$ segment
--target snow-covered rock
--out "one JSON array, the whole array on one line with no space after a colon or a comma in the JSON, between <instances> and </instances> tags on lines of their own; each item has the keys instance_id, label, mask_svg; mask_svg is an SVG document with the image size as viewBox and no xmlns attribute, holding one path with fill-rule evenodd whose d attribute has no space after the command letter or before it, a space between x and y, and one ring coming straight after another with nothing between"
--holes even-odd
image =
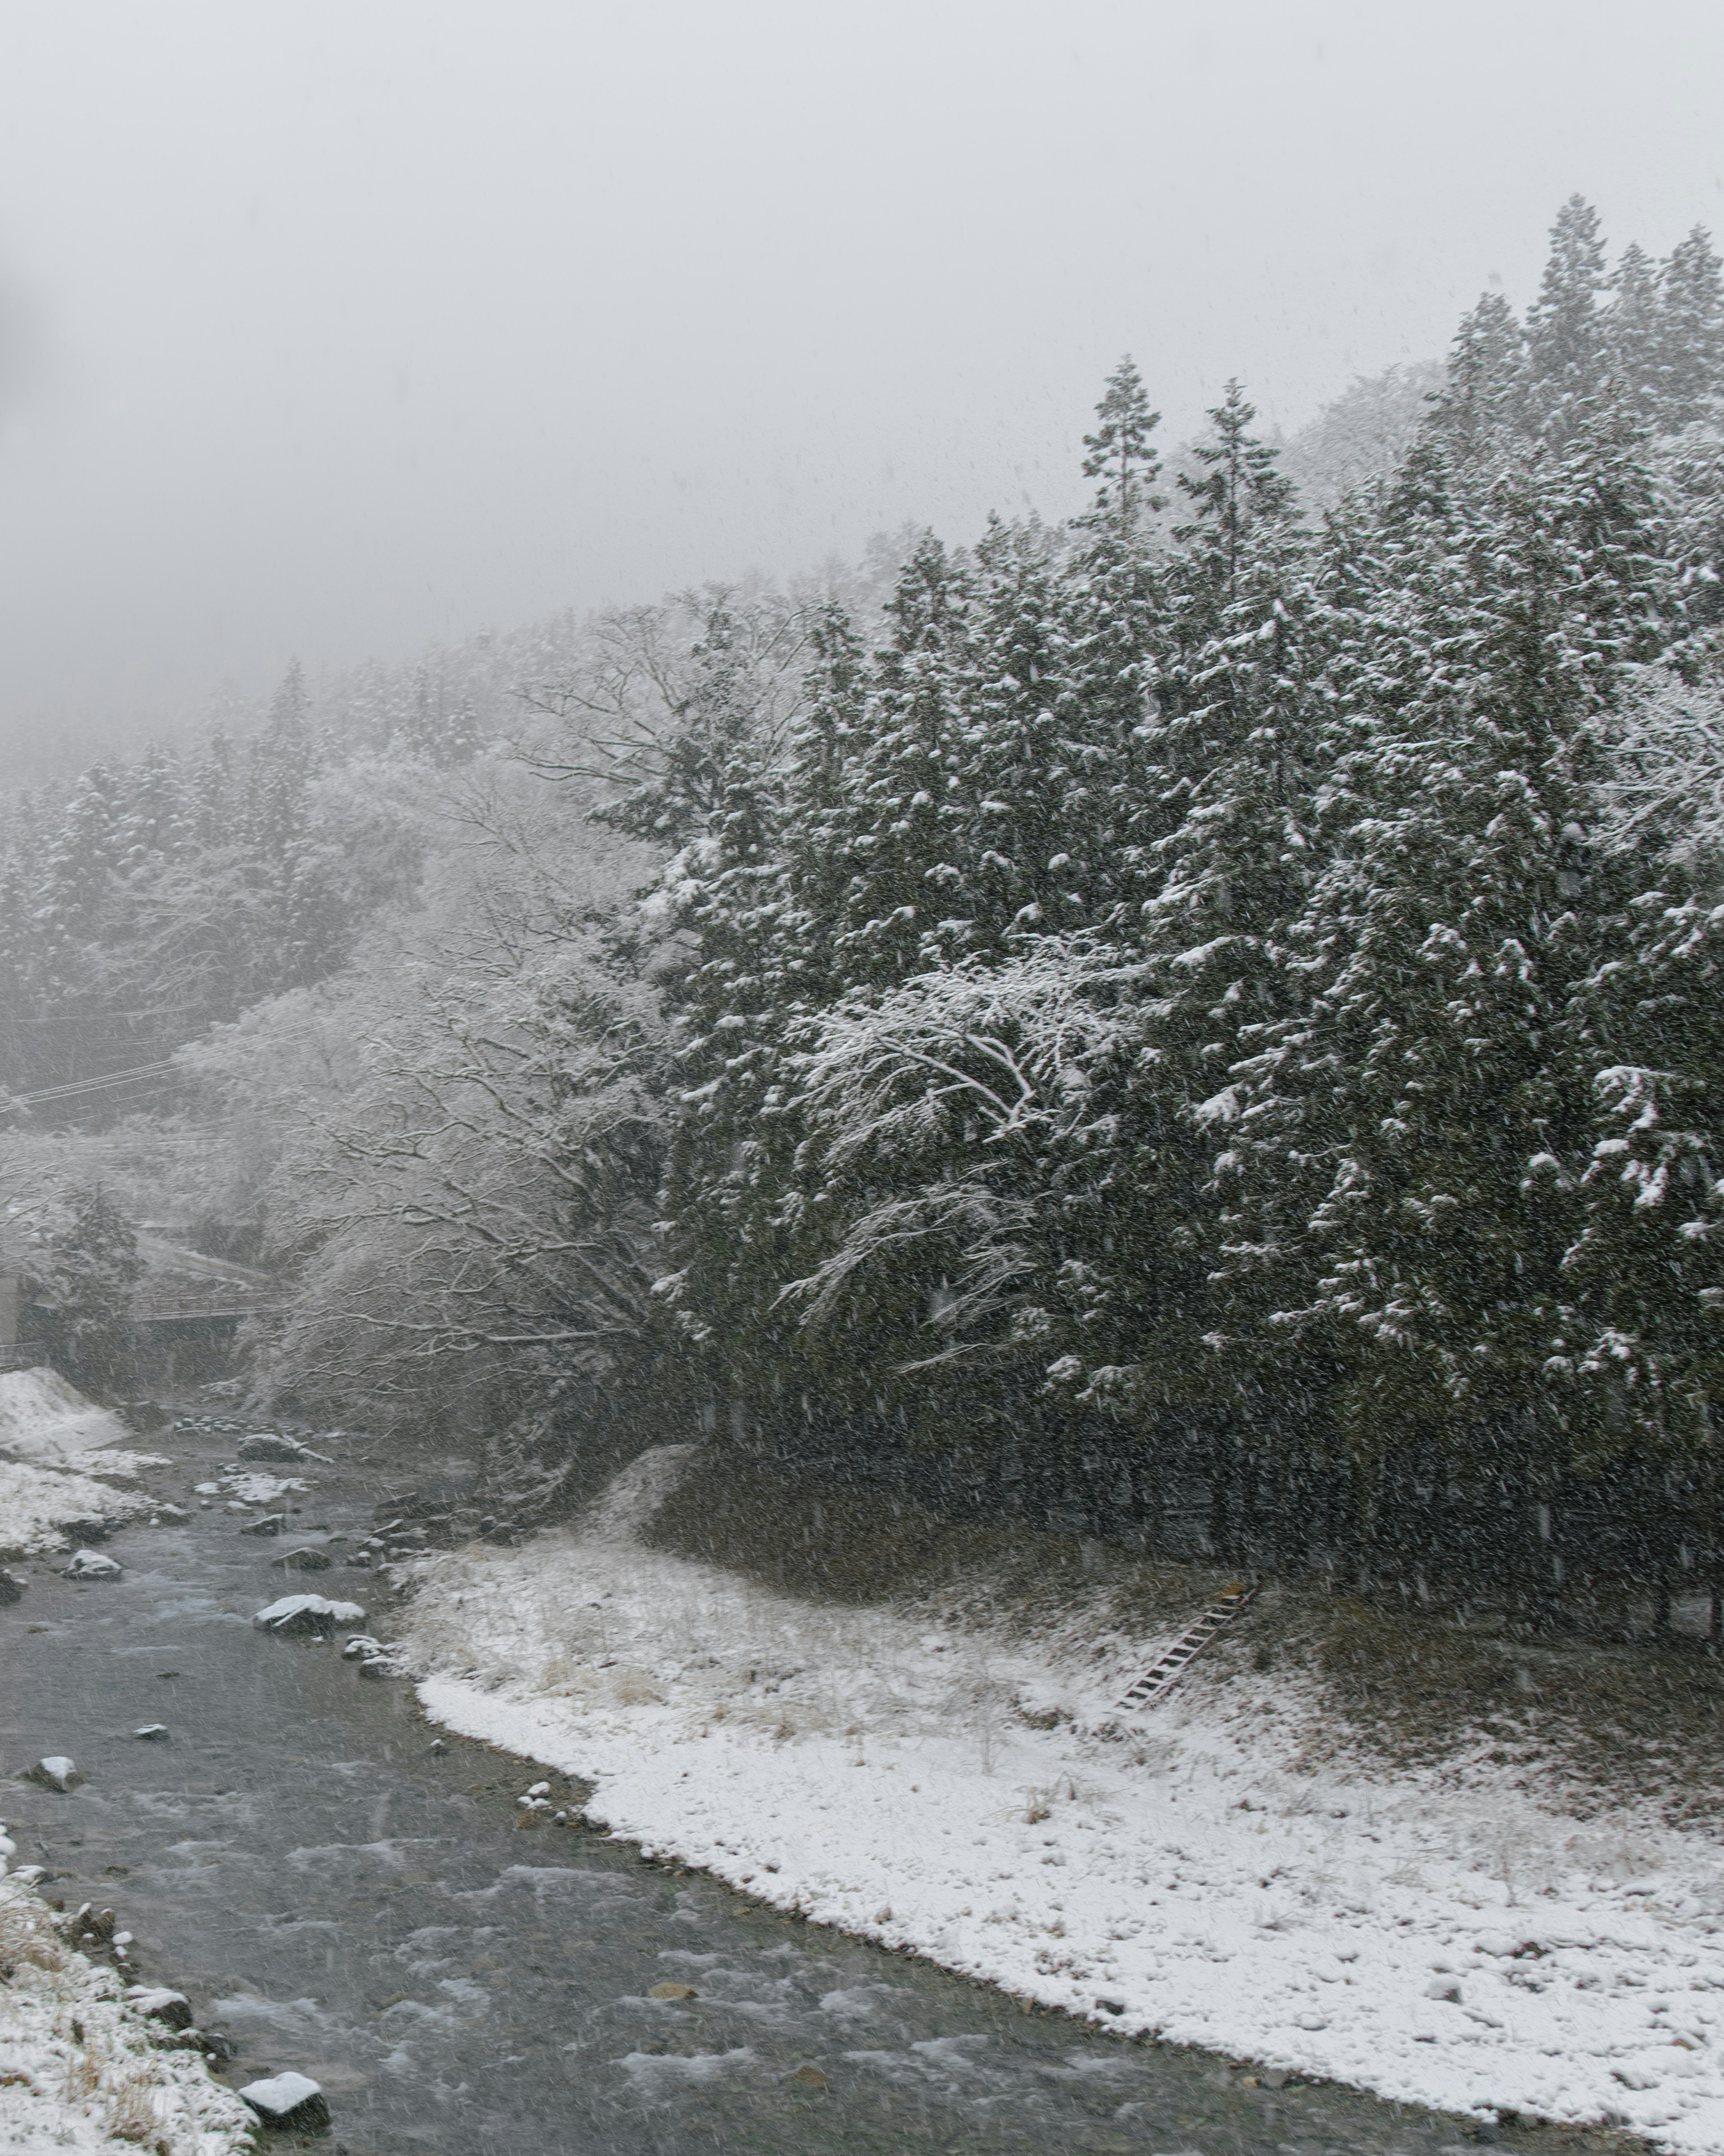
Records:
<instances>
[{"instance_id":1,"label":"snow-covered rock","mask_svg":"<svg viewBox=\"0 0 1724 2156\"><path fill-rule=\"evenodd\" d=\"M27 1584L23 1578L0 1568L0 1606L6 1606L14 1604L21 1599Z\"/></svg>"},{"instance_id":2,"label":"snow-covered rock","mask_svg":"<svg viewBox=\"0 0 1724 2156\"><path fill-rule=\"evenodd\" d=\"M291 2070L244 2086L239 2092L242 2101L250 2105L267 2127L296 2130L315 2130L329 2123L329 2109L318 2082Z\"/></svg>"},{"instance_id":3,"label":"snow-covered rock","mask_svg":"<svg viewBox=\"0 0 1724 2156\"><path fill-rule=\"evenodd\" d=\"M297 1463L307 1457L306 1450L295 1440L273 1433L259 1432L243 1437L235 1449L239 1460L258 1460L280 1463Z\"/></svg>"},{"instance_id":4,"label":"snow-covered rock","mask_svg":"<svg viewBox=\"0 0 1724 2156\"><path fill-rule=\"evenodd\" d=\"M285 1597L255 1614L253 1622L256 1627L280 1634L331 1633L338 1626L363 1622L367 1614L362 1606L346 1602L331 1600L313 1593Z\"/></svg>"},{"instance_id":5,"label":"snow-covered rock","mask_svg":"<svg viewBox=\"0 0 1724 2156\"><path fill-rule=\"evenodd\" d=\"M122 1575L122 1568L117 1561L104 1553L87 1548L81 1548L74 1553L69 1564L63 1568L61 1577L71 1579L119 1579Z\"/></svg>"},{"instance_id":6,"label":"snow-covered rock","mask_svg":"<svg viewBox=\"0 0 1724 2156\"><path fill-rule=\"evenodd\" d=\"M276 1536L287 1524L287 1516L282 1512L269 1513L249 1523L239 1531L244 1535L263 1537Z\"/></svg>"},{"instance_id":7,"label":"snow-covered rock","mask_svg":"<svg viewBox=\"0 0 1724 2156\"><path fill-rule=\"evenodd\" d=\"M189 2027L193 2018L190 2004L184 1994L167 1988L136 1984L127 1987L125 1995L129 2005L137 2011L177 2030Z\"/></svg>"},{"instance_id":8,"label":"snow-covered rock","mask_svg":"<svg viewBox=\"0 0 1724 2156\"><path fill-rule=\"evenodd\" d=\"M137 1727L132 1732L134 1738L149 1741L160 1741L167 1739L170 1734L168 1725L155 1722Z\"/></svg>"},{"instance_id":9,"label":"snow-covered rock","mask_svg":"<svg viewBox=\"0 0 1724 2156\"><path fill-rule=\"evenodd\" d=\"M326 1551L320 1548L301 1547L285 1552L270 1561L272 1568L298 1571L314 1571L329 1568L331 1560Z\"/></svg>"},{"instance_id":10,"label":"snow-covered rock","mask_svg":"<svg viewBox=\"0 0 1724 2156\"><path fill-rule=\"evenodd\" d=\"M213 1486L217 1492L226 1491L231 1501L229 1509L243 1510L275 1506L286 1496L305 1492L310 1486L300 1477L272 1476L258 1469L237 1466L224 1470L218 1482Z\"/></svg>"},{"instance_id":11,"label":"snow-covered rock","mask_svg":"<svg viewBox=\"0 0 1724 2156\"><path fill-rule=\"evenodd\" d=\"M69 1791L85 1779L70 1758L64 1755L49 1755L39 1758L30 1773L31 1778L42 1786L64 1792Z\"/></svg>"}]
</instances>

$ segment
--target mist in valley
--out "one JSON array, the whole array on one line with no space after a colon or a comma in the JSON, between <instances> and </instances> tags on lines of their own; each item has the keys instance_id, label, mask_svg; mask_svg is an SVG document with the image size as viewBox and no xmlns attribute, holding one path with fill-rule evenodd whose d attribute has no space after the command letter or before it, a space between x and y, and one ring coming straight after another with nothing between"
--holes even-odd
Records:
<instances>
[{"instance_id":1,"label":"mist in valley","mask_svg":"<svg viewBox=\"0 0 1724 2156\"><path fill-rule=\"evenodd\" d=\"M0 130L0 1608L26 1681L0 1707L41 1862L1 1876L0 2035L21 2041L49 1970L59 2020L0 2087L0 2136L52 2087L168 2156L238 2146L249 2116L188 2056L249 2043L252 2110L405 2149L567 2120L607 2149L734 2130L752 2148L1454 2148L1459 2132L1600 2148L1623 2127L1713 2156L1724 2082L1711 2063L1724 1621L1724 298L1715 9L1032 5L162 5L81 0L8 22ZM218 2020L154 2056L127 1926L36 1897L104 1857ZM391 1842L352 1843L331 1746L439 1853L397 1965ZM616 1917L474 1918L508 1880L597 1892L599 1825ZM261 1899L218 1924L156 1844L194 1828ZM848 1935L844 1985L823 1962L778 1927L808 1917ZM901 1948L1003 1990L904 1979ZM186 1809L246 1788L258 1830ZM183 1789L175 1743L233 1783Z\"/></svg>"}]
</instances>

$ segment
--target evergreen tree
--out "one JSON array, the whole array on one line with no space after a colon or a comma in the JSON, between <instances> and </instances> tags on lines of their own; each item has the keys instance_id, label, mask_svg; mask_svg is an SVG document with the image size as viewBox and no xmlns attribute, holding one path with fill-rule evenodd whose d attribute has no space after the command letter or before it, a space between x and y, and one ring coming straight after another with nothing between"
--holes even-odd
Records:
<instances>
[{"instance_id":1,"label":"evergreen tree","mask_svg":"<svg viewBox=\"0 0 1724 2156\"><path fill-rule=\"evenodd\" d=\"M1450 346L1444 387L1434 403L1432 429L1459 464L1475 465L1495 459L1502 451L1511 431L1520 426L1526 403L1527 339L1513 311L1502 295L1486 293L1464 319Z\"/></svg>"},{"instance_id":2,"label":"evergreen tree","mask_svg":"<svg viewBox=\"0 0 1724 2156\"><path fill-rule=\"evenodd\" d=\"M890 641L875 660L870 694L865 702L844 855L849 870L835 943L835 959L847 983L892 984L936 958L943 948L961 947L967 932L963 869L953 857L959 850L956 763L973 674L971 577L931 536L920 543L905 565L886 611L891 624Z\"/></svg>"},{"instance_id":3,"label":"evergreen tree","mask_svg":"<svg viewBox=\"0 0 1724 2156\"><path fill-rule=\"evenodd\" d=\"M1661 282L1663 305L1660 380L1661 416L1666 427L1681 428L1704 416L1724 388L1724 271L1705 228L1697 225L1674 250L1664 267Z\"/></svg>"},{"instance_id":4,"label":"evergreen tree","mask_svg":"<svg viewBox=\"0 0 1724 2156\"><path fill-rule=\"evenodd\" d=\"M80 1386L110 1393L126 1388L135 1349L129 1314L132 1295L143 1270L135 1229L100 1184L71 1192L64 1222L48 1236L30 1274L30 1289L40 1312L44 1348L54 1367Z\"/></svg>"},{"instance_id":5,"label":"evergreen tree","mask_svg":"<svg viewBox=\"0 0 1724 2156\"><path fill-rule=\"evenodd\" d=\"M1658 424L1664 417L1669 398L1664 297L1660 267L1639 248L1632 244L1624 249L1611 281L1615 296L1607 318L1609 366L1618 398L1627 410L1649 426Z\"/></svg>"},{"instance_id":6,"label":"evergreen tree","mask_svg":"<svg viewBox=\"0 0 1724 2156\"><path fill-rule=\"evenodd\" d=\"M1137 370L1128 354L1108 378L1096 412L1096 431L1085 435L1084 475L1102 481L1086 521L1093 528L1106 530L1128 542L1148 517L1165 506L1152 490L1161 463L1152 439L1161 414L1151 409Z\"/></svg>"},{"instance_id":7,"label":"evergreen tree","mask_svg":"<svg viewBox=\"0 0 1724 2156\"><path fill-rule=\"evenodd\" d=\"M1608 285L1605 251L1597 212L1578 193L1564 203L1551 232L1551 244L1539 293L1526 317L1529 417L1537 433L1561 446L1591 417L1610 376L1610 340L1608 320L1598 302Z\"/></svg>"}]
</instances>

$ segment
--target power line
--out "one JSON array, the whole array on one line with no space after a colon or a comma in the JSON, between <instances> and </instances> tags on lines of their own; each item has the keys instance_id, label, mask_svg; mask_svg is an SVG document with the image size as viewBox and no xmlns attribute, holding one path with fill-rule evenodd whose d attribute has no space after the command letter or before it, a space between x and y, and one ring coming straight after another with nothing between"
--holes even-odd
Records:
<instances>
[{"instance_id":1,"label":"power line","mask_svg":"<svg viewBox=\"0 0 1724 2156\"><path fill-rule=\"evenodd\" d=\"M173 1072L177 1067L172 1062L164 1060L89 1080L69 1082L55 1086L10 1096L17 1105L31 1106L103 1091L143 1080L157 1079Z\"/></svg>"}]
</instances>

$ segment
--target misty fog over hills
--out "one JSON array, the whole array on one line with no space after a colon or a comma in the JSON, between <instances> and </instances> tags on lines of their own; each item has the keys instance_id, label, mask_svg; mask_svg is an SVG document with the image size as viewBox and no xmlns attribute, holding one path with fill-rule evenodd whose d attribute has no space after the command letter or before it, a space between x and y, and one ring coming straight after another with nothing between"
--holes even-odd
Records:
<instances>
[{"instance_id":1,"label":"misty fog over hills","mask_svg":"<svg viewBox=\"0 0 1724 2156\"><path fill-rule=\"evenodd\" d=\"M1716 12L1268 6L725 7L71 2L21 19L0 98L0 1747L17 1816L1 1847L0 2120L68 2145L240 2156L254 2116L398 2156L429 2146L1083 2150L1568 2151L1724 2156L1724 379ZM184 1993L133 1980L154 1933L189 1964Z\"/></svg>"}]
</instances>

